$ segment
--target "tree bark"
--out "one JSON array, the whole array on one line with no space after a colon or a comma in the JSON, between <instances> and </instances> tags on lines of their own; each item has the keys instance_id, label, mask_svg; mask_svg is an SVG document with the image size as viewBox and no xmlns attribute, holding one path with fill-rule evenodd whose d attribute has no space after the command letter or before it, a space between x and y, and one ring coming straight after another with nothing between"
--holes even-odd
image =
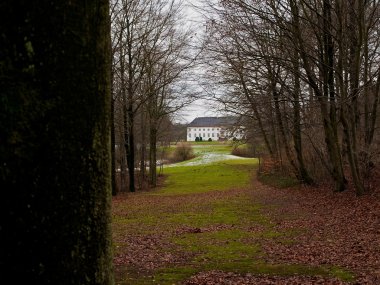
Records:
<instances>
[{"instance_id":1,"label":"tree bark","mask_svg":"<svg viewBox=\"0 0 380 285\"><path fill-rule=\"evenodd\" d=\"M0 115L0 188L4 191L1 201L2 219L0 230L3 247L0 260L4 280L8 279L15 284L113 284L110 225L111 175L110 101L109 9L107 0L79 1L39 1L37 6L33 1L12 0L0 2L0 90L1 94Z\"/></svg>"}]
</instances>

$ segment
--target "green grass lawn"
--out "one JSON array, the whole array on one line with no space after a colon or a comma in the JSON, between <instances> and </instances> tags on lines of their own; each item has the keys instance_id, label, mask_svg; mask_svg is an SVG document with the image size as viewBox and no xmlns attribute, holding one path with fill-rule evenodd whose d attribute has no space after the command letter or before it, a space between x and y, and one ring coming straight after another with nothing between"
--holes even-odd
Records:
<instances>
[{"instance_id":1,"label":"green grass lawn","mask_svg":"<svg viewBox=\"0 0 380 285\"><path fill-rule=\"evenodd\" d=\"M338 267L332 266L311 266L303 264L266 263L266 253L262 246L262 241L273 241L281 243L291 243L297 240L297 231L275 231L271 219L262 213L263 206L253 199L251 182L257 166L257 159L241 159L194 166L179 166L165 169L164 173L167 177L163 187L155 191L128 195L124 200L119 200L113 204L113 235L115 256L119 257L129 252L135 252L132 263L116 265L116 284L156 284L167 285L178 284L198 272L210 270L221 270L229 272L289 276L297 275L324 276L332 276L348 281L353 279L352 274ZM204 148L217 152L228 153L227 145L208 145ZM148 267L145 258L154 263L163 256L169 256L168 261L157 261L157 266ZM155 242L140 243L146 239L151 239ZM175 256L180 256L179 261L171 261ZM202 147L196 146L196 150L202 152ZM139 254L146 249L147 254Z\"/></svg>"},{"instance_id":2,"label":"green grass lawn","mask_svg":"<svg viewBox=\"0 0 380 285\"><path fill-rule=\"evenodd\" d=\"M201 155L207 153L217 153L230 154L232 149L232 143L230 142L187 142L193 149L195 154L197 155ZM170 146L174 148L177 146L175 145Z\"/></svg>"},{"instance_id":3,"label":"green grass lawn","mask_svg":"<svg viewBox=\"0 0 380 285\"><path fill-rule=\"evenodd\" d=\"M200 155L208 153L210 153L229 154L231 153L232 147L231 145L223 145L225 144L215 145L212 144L208 145L192 145L193 150L196 155Z\"/></svg>"},{"instance_id":4,"label":"green grass lawn","mask_svg":"<svg viewBox=\"0 0 380 285\"><path fill-rule=\"evenodd\" d=\"M156 193L158 195L178 195L200 193L211 191L221 191L235 187L235 188L248 186L250 181L250 177L257 162L256 158L247 160L230 160L204 165L171 167L164 170L165 175L168 175L165 186Z\"/></svg>"}]
</instances>

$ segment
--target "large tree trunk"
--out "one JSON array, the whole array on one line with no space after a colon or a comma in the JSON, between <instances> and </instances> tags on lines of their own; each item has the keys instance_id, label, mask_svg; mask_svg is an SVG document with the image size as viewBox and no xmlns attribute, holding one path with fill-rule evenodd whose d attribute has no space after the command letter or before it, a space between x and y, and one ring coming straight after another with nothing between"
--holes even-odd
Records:
<instances>
[{"instance_id":1,"label":"large tree trunk","mask_svg":"<svg viewBox=\"0 0 380 285\"><path fill-rule=\"evenodd\" d=\"M1 201L2 217L0 231L3 247L1 254L2 279L15 284L113 284L110 225L111 174L110 117L110 73L108 0L80 1L26 1L14 0L1 2L0 7L0 63L0 90L1 94L0 115L0 188L4 191Z\"/></svg>"}]
</instances>

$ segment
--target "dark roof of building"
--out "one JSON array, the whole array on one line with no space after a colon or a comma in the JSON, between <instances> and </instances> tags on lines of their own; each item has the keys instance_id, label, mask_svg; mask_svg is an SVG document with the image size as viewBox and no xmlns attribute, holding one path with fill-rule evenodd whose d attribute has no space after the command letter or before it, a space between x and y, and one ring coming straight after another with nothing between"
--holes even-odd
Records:
<instances>
[{"instance_id":1,"label":"dark roof of building","mask_svg":"<svg viewBox=\"0 0 380 285\"><path fill-rule=\"evenodd\" d=\"M238 121L239 120L235 117L196 117L189 125L189 127L211 127L226 126L230 126L235 125Z\"/></svg>"}]
</instances>

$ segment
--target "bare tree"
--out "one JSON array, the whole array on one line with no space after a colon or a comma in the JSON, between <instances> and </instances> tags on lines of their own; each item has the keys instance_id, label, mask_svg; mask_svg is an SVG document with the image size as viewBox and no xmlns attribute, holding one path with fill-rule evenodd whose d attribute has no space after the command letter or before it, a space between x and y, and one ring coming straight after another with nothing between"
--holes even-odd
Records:
<instances>
[{"instance_id":1,"label":"bare tree","mask_svg":"<svg viewBox=\"0 0 380 285\"><path fill-rule=\"evenodd\" d=\"M117 84L120 101L123 106L124 141L129 178L129 191L135 191L135 182L136 120L140 120L141 127L149 126L150 162L149 166L151 183L154 187L156 183L156 141L160 118L182 107L189 101L185 96L189 92L180 93L178 92L183 76L192 65L196 56L190 56L191 52L184 53L188 48L188 41L190 37L190 32L183 29L180 25L182 4L180 1L168 0L155 1L151 0L137 0L129 1L119 0L116 4L117 15L114 19L113 29L114 47L114 59L115 75L114 80ZM141 141L139 145L141 178L144 178L146 145L145 140L146 130L139 131ZM149 124L141 124L145 120L149 120Z\"/></svg>"},{"instance_id":2,"label":"bare tree","mask_svg":"<svg viewBox=\"0 0 380 285\"><path fill-rule=\"evenodd\" d=\"M270 155L281 159L283 150L292 169L300 180L307 183L314 182L307 168L314 168L315 161L305 158L306 153L312 157L319 157L322 166L327 169L335 183L335 191L346 190L347 180L346 162L349 167L351 177L357 193L361 194L365 191L363 181L363 168L367 173L374 158L373 135L376 129L379 88L379 37L378 39L379 2L355 0L350 1L330 0L311 1L307 0L265 1L233 0L229 1L209 2L210 15L208 29L208 52L207 65L212 67L209 73L224 89L226 94L220 98L228 109L254 119ZM317 136L324 140L324 144L316 141ZM309 148L305 152L305 143ZM318 133L312 135L311 130Z\"/></svg>"}]
</instances>

